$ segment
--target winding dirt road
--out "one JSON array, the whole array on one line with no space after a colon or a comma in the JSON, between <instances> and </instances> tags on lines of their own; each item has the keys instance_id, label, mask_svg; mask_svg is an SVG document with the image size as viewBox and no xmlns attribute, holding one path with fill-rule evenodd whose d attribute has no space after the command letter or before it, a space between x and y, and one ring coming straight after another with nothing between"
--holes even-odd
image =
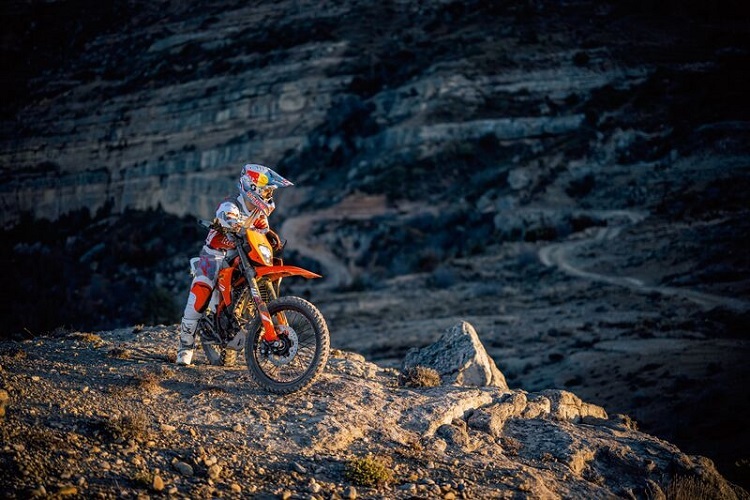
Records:
<instances>
[{"instance_id":1,"label":"winding dirt road","mask_svg":"<svg viewBox=\"0 0 750 500\"><path fill-rule=\"evenodd\" d=\"M318 239L311 235L313 224L326 218L330 218L330 214L323 214L319 212L297 216L287 219L279 231L287 237L287 248L294 250L306 257L314 260L322 266L325 279L324 287L330 288L343 287L351 284L353 277L346 265L323 244L317 243Z\"/></svg>"},{"instance_id":2,"label":"winding dirt road","mask_svg":"<svg viewBox=\"0 0 750 500\"><path fill-rule=\"evenodd\" d=\"M646 294L655 293L667 296L679 296L690 300L707 309L722 306L738 312L750 311L750 304L742 300L700 292L693 290L662 286L649 285L636 278L605 275L584 270L573 263L573 255L581 248L597 242L613 240L628 226L639 223L647 217L646 213L629 211L605 211L601 212L592 212L591 215L613 222L627 221L616 225L593 229L584 232L584 238L549 245L540 249L538 253L540 261L547 267L556 267L571 276L612 285L626 287Z\"/></svg>"},{"instance_id":3,"label":"winding dirt road","mask_svg":"<svg viewBox=\"0 0 750 500\"><path fill-rule=\"evenodd\" d=\"M609 222L606 227L591 228L578 234L576 239L552 244L539 249L538 256L543 265L556 268L573 277L631 289L645 294L656 293L667 296L676 296L688 299L707 309L720 306L739 312L750 311L750 303L743 300L686 289L666 286L650 285L635 277L607 275L585 270L573 257L582 248L601 242L615 240L627 227L640 223L648 217L648 213L624 210L592 211L587 214ZM281 233L288 237L288 248L316 261L323 267L327 288L346 287L353 282L353 273L343 260L331 251L329 247L312 233L314 224L323 220L348 219L367 219L395 210L387 206L383 197L357 194L349 197L336 206L312 213L304 214L287 219L281 228Z\"/></svg>"},{"instance_id":4,"label":"winding dirt road","mask_svg":"<svg viewBox=\"0 0 750 500\"><path fill-rule=\"evenodd\" d=\"M281 233L287 238L287 247L298 252L302 255L318 262L324 270L325 287L330 288L346 287L352 284L354 278L350 269L340 257L331 252L329 245L322 243L320 238L313 234L314 224L322 221L347 219L352 220L363 220L370 219L375 216L387 214L396 210L388 206L384 195L368 195L356 193L347 197L335 206L312 213L301 214L287 219L280 228Z\"/></svg>"}]
</instances>

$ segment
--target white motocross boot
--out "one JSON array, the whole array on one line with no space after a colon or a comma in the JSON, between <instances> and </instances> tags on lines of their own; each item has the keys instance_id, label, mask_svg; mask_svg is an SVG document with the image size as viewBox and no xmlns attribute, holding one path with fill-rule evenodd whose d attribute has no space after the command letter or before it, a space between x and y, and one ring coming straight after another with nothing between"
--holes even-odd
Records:
<instances>
[{"instance_id":1,"label":"white motocross boot","mask_svg":"<svg viewBox=\"0 0 750 500\"><path fill-rule=\"evenodd\" d=\"M191 364L194 351L195 337L195 332L197 328L198 320L183 319L180 328L179 344L176 361L176 364L186 366Z\"/></svg>"}]
</instances>

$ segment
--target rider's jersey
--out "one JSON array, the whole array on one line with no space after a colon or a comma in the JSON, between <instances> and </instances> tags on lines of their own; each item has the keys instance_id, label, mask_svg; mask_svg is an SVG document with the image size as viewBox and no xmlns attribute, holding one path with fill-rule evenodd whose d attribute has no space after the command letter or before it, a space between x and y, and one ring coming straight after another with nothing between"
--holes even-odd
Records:
<instances>
[{"instance_id":1,"label":"rider's jersey","mask_svg":"<svg viewBox=\"0 0 750 500\"><path fill-rule=\"evenodd\" d=\"M249 210L241 196L239 196L235 199L229 198L223 201L217 208L215 216L221 226L236 231L239 229L255 226L268 227L267 217L254 208ZM210 248L216 250L226 250L235 248L235 246L227 236L223 232L211 229L208 234L205 243Z\"/></svg>"}]
</instances>

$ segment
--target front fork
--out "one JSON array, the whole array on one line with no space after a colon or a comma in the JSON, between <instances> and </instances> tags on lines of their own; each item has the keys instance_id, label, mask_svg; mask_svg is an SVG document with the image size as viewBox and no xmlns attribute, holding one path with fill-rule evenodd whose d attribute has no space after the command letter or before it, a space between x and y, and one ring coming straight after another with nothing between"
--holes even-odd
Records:
<instances>
[{"instance_id":1,"label":"front fork","mask_svg":"<svg viewBox=\"0 0 750 500\"><path fill-rule=\"evenodd\" d=\"M260 317L263 329L262 337L265 342L272 345L279 345L279 337L275 327L266 303L261 295L258 282L255 276L255 272L242 243L243 239L237 239L238 255L243 265L245 277L249 286L252 299L256 307L256 310ZM279 314L279 321L284 326L287 322L283 314Z\"/></svg>"},{"instance_id":2,"label":"front fork","mask_svg":"<svg viewBox=\"0 0 750 500\"><path fill-rule=\"evenodd\" d=\"M263 338L267 343L272 343L278 340L278 336L269 311L266 303L261 296L258 284L256 278L251 278L249 285L251 296L256 307L256 310L260 317L263 329Z\"/></svg>"}]
</instances>

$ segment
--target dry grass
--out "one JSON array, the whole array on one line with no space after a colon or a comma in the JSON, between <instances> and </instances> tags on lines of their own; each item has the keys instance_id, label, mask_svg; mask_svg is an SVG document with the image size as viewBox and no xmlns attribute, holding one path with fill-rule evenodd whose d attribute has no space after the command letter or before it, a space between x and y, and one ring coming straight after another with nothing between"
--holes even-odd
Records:
<instances>
[{"instance_id":1,"label":"dry grass","mask_svg":"<svg viewBox=\"0 0 750 500\"><path fill-rule=\"evenodd\" d=\"M172 351L168 351L161 356L162 359L167 362L172 364L176 363L176 359L177 359L176 353Z\"/></svg>"},{"instance_id":2,"label":"dry grass","mask_svg":"<svg viewBox=\"0 0 750 500\"><path fill-rule=\"evenodd\" d=\"M154 474L148 471L138 471L133 474L132 481L137 487L147 489L152 487L153 482L154 478Z\"/></svg>"},{"instance_id":3,"label":"dry grass","mask_svg":"<svg viewBox=\"0 0 750 500\"><path fill-rule=\"evenodd\" d=\"M148 429L149 418L141 411L133 411L132 413L108 420L104 424L105 431L115 440L122 440L132 439L139 441L147 438L149 434Z\"/></svg>"},{"instance_id":4,"label":"dry grass","mask_svg":"<svg viewBox=\"0 0 750 500\"><path fill-rule=\"evenodd\" d=\"M131 359L133 355L132 351L126 348L119 346L113 348L108 351L108 356L119 359Z\"/></svg>"},{"instance_id":5,"label":"dry grass","mask_svg":"<svg viewBox=\"0 0 750 500\"><path fill-rule=\"evenodd\" d=\"M516 456L524 446L519 440L512 437L506 436L500 437L500 444L504 450L507 455L512 456Z\"/></svg>"},{"instance_id":6,"label":"dry grass","mask_svg":"<svg viewBox=\"0 0 750 500\"><path fill-rule=\"evenodd\" d=\"M218 396L221 395L226 395L230 394L225 387L214 385L203 386L201 390L203 393L204 391L210 395Z\"/></svg>"},{"instance_id":7,"label":"dry grass","mask_svg":"<svg viewBox=\"0 0 750 500\"><path fill-rule=\"evenodd\" d=\"M149 370L145 370L134 375L127 380L123 385L115 384L111 385L109 389L112 395L118 397L126 397L135 394L141 397L146 394L151 394L158 391L163 380L168 379L174 376L174 372L171 368L165 367L157 367Z\"/></svg>"},{"instance_id":8,"label":"dry grass","mask_svg":"<svg viewBox=\"0 0 750 500\"><path fill-rule=\"evenodd\" d=\"M439 373L434 369L422 366L415 366L403 372L400 378L400 385L407 387L438 387L441 383L441 378Z\"/></svg>"},{"instance_id":9,"label":"dry grass","mask_svg":"<svg viewBox=\"0 0 750 500\"><path fill-rule=\"evenodd\" d=\"M151 371L147 371L140 374L133 378L133 385L138 389L145 392L149 393L153 393L158 389L161 379L159 375Z\"/></svg>"},{"instance_id":10,"label":"dry grass","mask_svg":"<svg viewBox=\"0 0 750 500\"><path fill-rule=\"evenodd\" d=\"M396 454L402 457L409 459L417 460L422 458L424 453L424 449L422 445L419 440L415 439L409 441L403 445L398 447L394 450Z\"/></svg>"},{"instance_id":11,"label":"dry grass","mask_svg":"<svg viewBox=\"0 0 750 500\"><path fill-rule=\"evenodd\" d=\"M666 491L666 500L716 500L729 499L730 497L719 490L714 486L694 476L675 476L672 480Z\"/></svg>"},{"instance_id":12,"label":"dry grass","mask_svg":"<svg viewBox=\"0 0 750 500\"><path fill-rule=\"evenodd\" d=\"M69 338L83 342L89 343L97 347L101 346L105 343L103 339L97 334L91 333L75 332L69 334L68 337Z\"/></svg>"},{"instance_id":13,"label":"dry grass","mask_svg":"<svg viewBox=\"0 0 750 500\"><path fill-rule=\"evenodd\" d=\"M613 416L613 420L618 420L622 425L628 429L638 431L638 422L628 415L624 414L617 414Z\"/></svg>"}]
</instances>

